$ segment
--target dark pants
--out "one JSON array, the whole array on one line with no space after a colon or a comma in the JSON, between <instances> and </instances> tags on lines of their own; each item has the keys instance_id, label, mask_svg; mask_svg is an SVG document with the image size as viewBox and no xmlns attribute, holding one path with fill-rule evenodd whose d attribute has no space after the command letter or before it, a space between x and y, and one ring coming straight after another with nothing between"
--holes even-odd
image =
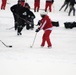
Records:
<instances>
[{"instance_id":1,"label":"dark pants","mask_svg":"<svg viewBox=\"0 0 76 75\"><path fill-rule=\"evenodd\" d=\"M25 26L25 24L24 20L23 20L19 18L17 21L18 22L18 26L17 33L21 33L21 32Z\"/></svg>"},{"instance_id":2,"label":"dark pants","mask_svg":"<svg viewBox=\"0 0 76 75\"><path fill-rule=\"evenodd\" d=\"M73 16L75 16L75 10L74 6L70 5L70 9L68 15L69 17L73 9Z\"/></svg>"},{"instance_id":3,"label":"dark pants","mask_svg":"<svg viewBox=\"0 0 76 75\"><path fill-rule=\"evenodd\" d=\"M18 25L17 18L18 20L17 14L16 16L14 12L13 14L14 20L14 27L16 31L18 27Z\"/></svg>"},{"instance_id":4,"label":"dark pants","mask_svg":"<svg viewBox=\"0 0 76 75\"><path fill-rule=\"evenodd\" d=\"M31 22L32 22L31 27L32 30L34 27L34 19L32 19Z\"/></svg>"},{"instance_id":5,"label":"dark pants","mask_svg":"<svg viewBox=\"0 0 76 75\"><path fill-rule=\"evenodd\" d=\"M30 28L30 24L26 24L26 29L29 30Z\"/></svg>"},{"instance_id":6,"label":"dark pants","mask_svg":"<svg viewBox=\"0 0 76 75\"><path fill-rule=\"evenodd\" d=\"M26 28L27 30L35 28L34 27L34 19L29 20L29 19L27 20L31 23L26 23Z\"/></svg>"},{"instance_id":7,"label":"dark pants","mask_svg":"<svg viewBox=\"0 0 76 75\"><path fill-rule=\"evenodd\" d=\"M64 2L64 3L59 10L60 12L64 6L66 6L64 10L65 12L68 7L69 3L68 2Z\"/></svg>"}]
</instances>

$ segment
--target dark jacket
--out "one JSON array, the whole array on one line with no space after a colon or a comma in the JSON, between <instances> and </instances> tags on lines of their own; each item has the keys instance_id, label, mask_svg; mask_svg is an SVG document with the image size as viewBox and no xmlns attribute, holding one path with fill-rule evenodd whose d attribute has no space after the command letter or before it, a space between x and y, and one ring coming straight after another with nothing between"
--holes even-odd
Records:
<instances>
[{"instance_id":1,"label":"dark jacket","mask_svg":"<svg viewBox=\"0 0 76 75\"><path fill-rule=\"evenodd\" d=\"M65 2L69 3L71 1L69 0L65 0Z\"/></svg>"},{"instance_id":2,"label":"dark jacket","mask_svg":"<svg viewBox=\"0 0 76 75\"><path fill-rule=\"evenodd\" d=\"M19 4L14 4L16 5L13 5L10 9L12 12L18 15L21 15L19 14L23 11L23 7Z\"/></svg>"},{"instance_id":3,"label":"dark jacket","mask_svg":"<svg viewBox=\"0 0 76 75\"><path fill-rule=\"evenodd\" d=\"M17 5L13 5L10 9L16 16L17 17L17 21L20 22L22 20L28 20L32 18L35 18L35 16L32 11L31 11L27 8L24 7L19 4L15 4Z\"/></svg>"}]
</instances>

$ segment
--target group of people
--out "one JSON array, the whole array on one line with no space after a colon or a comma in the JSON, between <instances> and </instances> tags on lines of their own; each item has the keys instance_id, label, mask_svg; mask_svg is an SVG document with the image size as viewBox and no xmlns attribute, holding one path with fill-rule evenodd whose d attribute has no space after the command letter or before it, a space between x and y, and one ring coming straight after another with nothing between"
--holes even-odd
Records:
<instances>
[{"instance_id":1,"label":"group of people","mask_svg":"<svg viewBox=\"0 0 76 75\"><path fill-rule=\"evenodd\" d=\"M22 32L22 30L26 25L26 28L27 30L35 28L34 27L34 21L35 17L34 13L30 10L30 7L28 3L25 3L25 4L21 2L23 1L19 0L18 1L18 3L10 7L10 9L12 12L14 17L14 21L15 25L14 26L15 30L17 30L17 35L22 35L21 30Z\"/></svg>"},{"instance_id":2,"label":"group of people","mask_svg":"<svg viewBox=\"0 0 76 75\"><path fill-rule=\"evenodd\" d=\"M34 13L30 10L30 7L28 3L25 3L25 0L18 0L18 3L14 5L11 7L10 8L11 12L12 11L14 18L15 24L14 28L15 26L15 30L17 30L17 35L22 35L22 32L21 34L22 29L26 26L26 28L27 30L35 28L34 27L34 21L35 17ZM45 46L45 42L47 42L48 49L49 48L53 47L52 46L51 39L50 40L50 35L53 29L52 21L51 20L47 14L47 11L46 13L48 6L49 8L50 13L52 11L51 7L54 1L55 0L46 0L46 4L45 11L40 13L41 18L42 19L38 21L39 27L34 31L37 33L41 30L45 31L44 32L42 38L41 47L44 47ZM62 8L67 4L67 7L66 7L64 11L66 11L66 10L68 6L69 3L70 3L70 7L69 14L67 15L71 15L70 14L73 9L73 14L75 17L75 7L74 9L75 0L70 0L70 2L69 1L68 4L65 2L64 3L64 4L60 9L59 11L61 11ZM35 3L34 6L35 6L34 9L35 13L37 11L38 13L40 6L37 6L41 3L39 3L37 4L38 1L40 2L40 0L39 0L35 0L36 5Z\"/></svg>"},{"instance_id":3,"label":"group of people","mask_svg":"<svg viewBox=\"0 0 76 75\"><path fill-rule=\"evenodd\" d=\"M46 12L48 7L49 7L49 10L51 13L52 9L52 5L54 1L55 0L46 0L45 9ZM40 0L34 0L34 12L38 11L36 12L38 12L40 8ZM5 10L6 6L7 0L2 0L1 9L1 10ZM21 0L21 5L24 6L25 2L25 0Z\"/></svg>"},{"instance_id":4,"label":"group of people","mask_svg":"<svg viewBox=\"0 0 76 75\"><path fill-rule=\"evenodd\" d=\"M46 0L45 9L44 9L46 13L48 8L49 8L49 11L52 12L52 5L54 1L55 0ZM34 0L34 12L37 12L35 11L39 12L40 6L40 0Z\"/></svg>"},{"instance_id":5,"label":"group of people","mask_svg":"<svg viewBox=\"0 0 76 75\"><path fill-rule=\"evenodd\" d=\"M75 6L76 2L75 0L65 0L63 4L59 10L60 12L64 6L65 8L64 10L65 12L68 7L70 8L68 14L69 17L71 13L73 10L73 16L75 16L75 9L74 4ZM65 6L66 6L67 7L65 7Z\"/></svg>"},{"instance_id":6,"label":"group of people","mask_svg":"<svg viewBox=\"0 0 76 75\"><path fill-rule=\"evenodd\" d=\"M73 16L75 16L75 9L74 5L76 4L76 0L65 0L63 4L59 10L60 12L64 6L66 6L64 10L65 12L68 7L70 8L68 14L69 17L71 13L73 10ZM48 8L49 8L49 11L52 12L52 5L54 2L54 0L46 0L45 7L45 9L44 9L46 13ZM34 0L34 12L38 11L36 12L38 12L40 8L40 0Z\"/></svg>"},{"instance_id":7,"label":"group of people","mask_svg":"<svg viewBox=\"0 0 76 75\"><path fill-rule=\"evenodd\" d=\"M12 12L14 17L15 23L15 30L17 30L17 35L22 35L21 30L22 32L22 30L25 26L26 24L26 29L30 28L29 27L28 28L29 24L33 24L33 22L32 22L35 17L35 16L31 10L30 12L30 5L29 7L28 3L24 3L26 4L23 6L21 5L23 5L20 0L18 0L18 3L12 6L10 9ZM39 27L34 31L37 33L41 30L43 29L44 31L44 33L42 37L41 47L44 47L45 46L45 42L47 42L47 47L50 48L52 47L52 44L50 39L50 35L52 31L53 27L52 29L53 26L51 20L47 14L47 12L41 12L40 14L41 18L42 19L38 21L41 21L39 23ZM33 27L33 25L30 26Z\"/></svg>"},{"instance_id":8,"label":"group of people","mask_svg":"<svg viewBox=\"0 0 76 75\"><path fill-rule=\"evenodd\" d=\"M75 16L75 9L74 5L76 4L76 0L65 0L63 4L59 10L60 12L64 6L66 6L64 10L65 12L68 7L70 8L68 14L69 17L71 13L73 10L73 16ZM54 0L46 0L45 7L45 9L44 9L46 13L48 8L49 8L49 11L52 12L52 5L54 2ZM40 8L40 0L34 0L34 12L39 12ZM1 9L1 10L5 10L6 5L7 1L8 0L2 0ZM25 0L21 0L21 5L24 6L25 4Z\"/></svg>"}]
</instances>

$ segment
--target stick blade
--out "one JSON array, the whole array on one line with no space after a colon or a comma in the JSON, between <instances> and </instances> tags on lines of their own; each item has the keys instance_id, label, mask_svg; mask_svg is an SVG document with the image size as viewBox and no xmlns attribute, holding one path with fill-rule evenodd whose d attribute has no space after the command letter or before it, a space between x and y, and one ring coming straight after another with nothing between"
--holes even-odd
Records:
<instances>
[{"instance_id":1,"label":"stick blade","mask_svg":"<svg viewBox=\"0 0 76 75\"><path fill-rule=\"evenodd\" d=\"M7 46L11 48L12 48L11 44L10 46Z\"/></svg>"}]
</instances>

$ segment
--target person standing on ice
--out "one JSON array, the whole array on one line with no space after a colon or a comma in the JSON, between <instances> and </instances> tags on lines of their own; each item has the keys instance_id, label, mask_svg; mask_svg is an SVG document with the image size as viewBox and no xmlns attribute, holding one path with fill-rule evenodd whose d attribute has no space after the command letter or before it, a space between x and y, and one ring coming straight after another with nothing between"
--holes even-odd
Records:
<instances>
[{"instance_id":1,"label":"person standing on ice","mask_svg":"<svg viewBox=\"0 0 76 75\"><path fill-rule=\"evenodd\" d=\"M66 6L64 10L65 12L68 7L70 0L65 0L64 3L59 10L60 12L64 6Z\"/></svg>"},{"instance_id":2,"label":"person standing on ice","mask_svg":"<svg viewBox=\"0 0 76 75\"><path fill-rule=\"evenodd\" d=\"M38 11L36 12L38 12L40 7L40 0L34 0L34 12Z\"/></svg>"},{"instance_id":3,"label":"person standing on ice","mask_svg":"<svg viewBox=\"0 0 76 75\"><path fill-rule=\"evenodd\" d=\"M30 5L27 3L25 3L25 8L28 8L30 12L29 11L29 15L30 13L29 18L32 23L30 25L28 24L26 25L26 29L29 30L29 29L33 30L34 28L34 21L35 17L34 13L30 10Z\"/></svg>"},{"instance_id":4,"label":"person standing on ice","mask_svg":"<svg viewBox=\"0 0 76 75\"><path fill-rule=\"evenodd\" d=\"M23 6L21 6L21 2L22 1L18 0L18 3L10 7L11 12L13 13L14 21L14 27L16 31L18 27L18 15L15 14L19 14L19 8Z\"/></svg>"},{"instance_id":5,"label":"person standing on ice","mask_svg":"<svg viewBox=\"0 0 76 75\"><path fill-rule=\"evenodd\" d=\"M6 5L7 1L8 0L2 0L1 9L1 10L5 10Z\"/></svg>"},{"instance_id":6,"label":"person standing on ice","mask_svg":"<svg viewBox=\"0 0 76 75\"><path fill-rule=\"evenodd\" d=\"M30 21L32 14L31 16L31 11L29 9L22 6L20 1L17 2L19 3L14 5L10 8L14 16L14 18L16 22L15 26L17 27L15 28L17 31L17 35L22 35L22 33L21 33L23 29L25 26L25 25L33 23L31 21L31 19Z\"/></svg>"},{"instance_id":7,"label":"person standing on ice","mask_svg":"<svg viewBox=\"0 0 76 75\"><path fill-rule=\"evenodd\" d=\"M52 44L50 40L50 35L52 31L53 27L51 20L47 14L47 12L41 12L40 15L42 19L40 21L40 25L36 30L35 32L38 32L43 29L44 31L44 35L43 33L42 40L41 47L44 47L45 46L45 42L47 42L48 46L48 48L51 48L52 46Z\"/></svg>"},{"instance_id":8,"label":"person standing on ice","mask_svg":"<svg viewBox=\"0 0 76 75\"><path fill-rule=\"evenodd\" d=\"M47 12L47 8L49 7L49 10L51 13L52 9L52 5L54 1L55 0L46 0L45 8L45 12Z\"/></svg>"}]
</instances>

